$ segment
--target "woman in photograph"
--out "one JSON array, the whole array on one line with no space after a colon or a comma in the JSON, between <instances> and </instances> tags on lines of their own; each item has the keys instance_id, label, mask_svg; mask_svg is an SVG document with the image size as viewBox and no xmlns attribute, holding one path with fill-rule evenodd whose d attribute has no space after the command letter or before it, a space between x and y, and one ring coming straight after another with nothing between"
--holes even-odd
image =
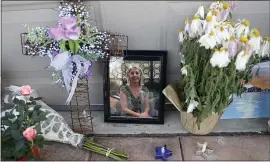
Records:
<instances>
[{"instance_id":1,"label":"woman in photograph","mask_svg":"<svg viewBox=\"0 0 270 162\"><path fill-rule=\"evenodd\" d=\"M120 89L120 101L122 109L122 114L124 115L136 117L146 118L150 117L149 114L150 107L149 104L149 93L148 89L144 86L143 85L143 79L142 72L139 66L138 66L134 64L128 68L126 75L127 75L127 84L122 86Z\"/></svg>"}]
</instances>

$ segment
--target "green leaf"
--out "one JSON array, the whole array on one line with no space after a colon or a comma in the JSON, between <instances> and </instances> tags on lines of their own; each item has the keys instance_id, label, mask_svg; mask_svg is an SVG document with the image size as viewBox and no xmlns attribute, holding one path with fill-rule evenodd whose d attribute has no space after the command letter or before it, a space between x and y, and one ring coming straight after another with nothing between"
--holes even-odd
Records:
<instances>
[{"instance_id":1,"label":"green leaf","mask_svg":"<svg viewBox=\"0 0 270 162\"><path fill-rule=\"evenodd\" d=\"M69 40L68 43L69 43L69 47L72 53L75 54L75 44L73 40Z\"/></svg>"},{"instance_id":2,"label":"green leaf","mask_svg":"<svg viewBox=\"0 0 270 162\"><path fill-rule=\"evenodd\" d=\"M21 115L18 117L18 121L21 122L24 120L24 115Z\"/></svg>"},{"instance_id":3,"label":"green leaf","mask_svg":"<svg viewBox=\"0 0 270 162\"><path fill-rule=\"evenodd\" d=\"M61 40L60 43L60 47L62 51L66 51L67 50L66 47L66 40Z\"/></svg>"},{"instance_id":4,"label":"green leaf","mask_svg":"<svg viewBox=\"0 0 270 162\"><path fill-rule=\"evenodd\" d=\"M32 101L34 100L34 97L30 97L29 100Z\"/></svg>"},{"instance_id":5,"label":"green leaf","mask_svg":"<svg viewBox=\"0 0 270 162\"><path fill-rule=\"evenodd\" d=\"M34 100L42 100L42 97L36 97L38 98L34 98Z\"/></svg>"},{"instance_id":6,"label":"green leaf","mask_svg":"<svg viewBox=\"0 0 270 162\"><path fill-rule=\"evenodd\" d=\"M44 137L41 135L37 135L34 140L37 144L38 143L44 140Z\"/></svg>"},{"instance_id":7,"label":"green leaf","mask_svg":"<svg viewBox=\"0 0 270 162\"><path fill-rule=\"evenodd\" d=\"M75 43L75 53L76 55L79 51L80 45L78 40L76 40Z\"/></svg>"},{"instance_id":8,"label":"green leaf","mask_svg":"<svg viewBox=\"0 0 270 162\"><path fill-rule=\"evenodd\" d=\"M15 104L19 104L19 102L20 100L16 98L14 98L13 103Z\"/></svg>"},{"instance_id":9,"label":"green leaf","mask_svg":"<svg viewBox=\"0 0 270 162\"><path fill-rule=\"evenodd\" d=\"M20 131L16 130L11 130L11 133L12 137L16 140L18 140L22 139L22 135Z\"/></svg>"},{"instance_id":10,"label":"green leaf","mask_svg":"<svg viewBox=\"0 0 270 162\"><path fill-rule=\"evenodd\" d=\"M15 146L16 150L23 149L21 148L25 147L25 140L23 139L19 140L17 140L15 144Z\"/></svg>"},{"instance_id":11,"label":"green leaf","mask_svg":"<svg viewBox=\"0 0 270 162\"><path fill-rule=\"evenodd\" d=\"M39 105L36 105L34 108L34 110L38 110L43 106Z\"/></svg>"},{"instance_id":12,"label":"green leaf","mask_svg":"<svg viewBox=\"0 0 270 162\"><path fill-rule=\"evenodd\" d=\"M12 125L11 121L7 120L2 120L2 123L0 124L7 126L11 126Z\"/></svg>"},{"instance_id":13,"label":"green leaf","mask_svg":"<svg viewBox=\"0 0 270 162\"><path fill-rule=\"evenodd\" d=\"M41 133L41 127L40 123L37 123L35 127L35 128L37 132L37 134Z\"/></svg>"},{"instance_id":14,"label":"green leaf","mask_svg":"<svg viewBox=\"0 0 270 162\"><path fill-rule=\"evenodd\" d=\"M9 127L14 130L18 129L18 127L17 122L16 122L12 123L13 124Z\"/></svg>"},{"instance_id":15,"label":"green leaf","mask_svg":"<svg viewBox=\"0 0 270 162\"><path fill-rule=\"evenodd\" d=\"M17 149L14 153L13 151L13 156L17 157L15 158L20 158L24 156L25 156L26 152L26 150L22 149L18 150Z\"/></svg>"},{"instance_id":16,"label":"green leaf","mask_svg":"<svg viewBox=\"0 0 270 162\"><path fill-rule=\"evenodd\" d=\"M42 112L39 116L39 121L43 121L47 119L46 114L47 116L48 112Z\"/></svg>"}]
</instances>

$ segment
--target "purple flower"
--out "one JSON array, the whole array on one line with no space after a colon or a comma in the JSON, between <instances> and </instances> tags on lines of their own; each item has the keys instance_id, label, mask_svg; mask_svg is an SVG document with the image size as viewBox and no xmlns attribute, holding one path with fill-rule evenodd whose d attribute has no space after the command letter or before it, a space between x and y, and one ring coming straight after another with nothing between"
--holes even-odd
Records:
<instances>
[{"instance_id":1,"label":"purple flower","mask_svg":"<svg viewBox=\"0 0 270 162\"><path fill-rule=\"evenodd\" d=\"M53 27L49 29L49 34L53 39L58 40L68 40L68 39L65 35L65 30L61 27L63 26L58 25L55 27Z\"/></svg>"},{"instance_id":2,"label":"purple flower","mask_svg":"<svg viewBox=\"0 0 270 162\"><path fill-rule=\"evenodd\" d=\"M233 40L234 41L230 41L228 45L228 52L230 57L234 57L236 55L237 51L237 43Z\"/></svg>"},{"instance_id":3,"label":"purple flower","mask_svg":"<svg viewBox=\"0 0 270 162\"><path fill-rule=\"evenodd\" d=\"M49 29L49 34L53 39L58 40L77 40L79 37L81 32L81 28L77 26L75 26L77 21L77 18L75 17L62 17L59 21L61 25L57 25L56 27L53 27Z\"/></svg>"},{"instance_id":4,"label":"purple flower","mask_svg":"<svg viewBox=\"0 0 270 162\"><path fill-rule=\"evenodd\" d=\"M59 21L62 25L65 25L63 26L67 29L70 29L74 27L76 25L77 19L76 17L61 17Z\"/></svg>"}]
</instances>

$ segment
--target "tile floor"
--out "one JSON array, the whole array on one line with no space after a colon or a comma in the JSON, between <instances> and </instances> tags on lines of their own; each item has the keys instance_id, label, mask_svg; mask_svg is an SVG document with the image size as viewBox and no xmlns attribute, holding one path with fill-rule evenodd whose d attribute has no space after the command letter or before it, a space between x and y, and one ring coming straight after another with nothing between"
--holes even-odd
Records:
<instances>
[{"instance_id":1,"label":"tile floor","mask_svg":"<svg viewBox=\"0 0 270 162\"><path fill-rule=\"evenodd\" d=\"M185 160L205 160L201 157L195 155L196 147L196 143L199 142L201 143L208 142L209 147L213 148L214 153L211 157L210 155L208 160L270 160L270 135L252 135L250 136L244 135L240 136L193 136L159 137L153 137L155 138L147 137L94 137L95 141L107 147L117 149L117 150L126 152L129 156L129 160L154 160L156 146L162 146L166 144L169 149L173 151L173 156L168 159L170 160L178 161ZM53 143L53 144L46 146L41 150L42 158L47 161L64 160L97 161L103 161L112 160L101 155L80 149L77 149L69 145L57 143Z\"/></svg>"}]
</instances>

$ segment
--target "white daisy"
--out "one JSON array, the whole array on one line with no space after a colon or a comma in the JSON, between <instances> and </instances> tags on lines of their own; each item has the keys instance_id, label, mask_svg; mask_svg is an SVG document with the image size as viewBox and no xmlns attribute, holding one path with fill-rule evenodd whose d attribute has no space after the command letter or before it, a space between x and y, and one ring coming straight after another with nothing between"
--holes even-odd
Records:
<instances>
[{"instance_id":1,"label":"white daisy","mask_svg":"<svg viewBox=\"0 0 270 162\"><path fill-rule=\"evenodd\" d=\"M249 21L245 20L243 20L241 21L235 25L235 29L236 37L239 38L242 36L247 37L247 36L249 32L249 28L250 24Z\"/></svg>"},{"instance_id":2,"label":"white daisy","mask_svg":"<svg viewBox=\"0 0 270 162\"><path fill-rule=\"evenodd\" d=\"M217 26L216 16L214 15L212 16L207 16L203 24L203 31L206 33L210 33L214 27L216 24Z\"/></svg>"},{"instance_id":3,"label":"white daisy","mask_svg":"<svg viewBox=\"0 0 270 162\"><path fill-rule=\"evenodd\" d=\"M206 34L200 37L201 38L197 41L201 44L199 45L202 46L206 48L207 49L213 49L217 44L217 39L215 34L212 30L212 32Z\"/></svg>"},{"instance_id":4,"label":"white daisy","mask_svg":"<svg viewBox=\"0 0 270 162\"><path fill-rule=\"evenodd\" d=\"M179 29L179 34L178 39L180 43L183 43L184 39L184 35L182 29Z\"/></svg>"},{"instance_id":5,"label":"white daisy","mask_svg":"<svg viewBox=\"0 0 270 162\"><path fill-rule=\"evenodd\" d=\"M204 18L204 9L203 5L199 7L198 10L195 15L199 15L203 20Z\"/></svg>"},{"instance_id":6,"label":"white daisy","mask_svg":"<svg viewBox=\"0 0 270 162\"><path fill-rule=\"evenodd\" d=\"M268 56L269 58L270 54L270 37L265 37L262 44L259 54L259 56L263 57Z\"/></svg>"},{"instance_id":7,"label":"white daisy","mask_svg":"<svg viewBox=\"0 0 270 162\"><path fill-rule=\"evenodd\" d=\"M244 71L246 69L246 65L248 61L251 56L251 52L249 51L241 51L237 56L235 64L237 70L240 71Z\"/></svg>"},{"instance_id":8,"label":"white daisy","mask_svg":"<svg viewBox=\"0 0 270 162\"><path fill-rule=\"evenodd\" d=\"M251 32L250 38L247 43L248 43L248 44L255 53L256 54L258 54L260 50L261 47L259 46L261 46L262 38L260 35L260 31L259 30L255 28L255 30L254 28Z\"/></svg>"},{"instance_id":9,"label":"white daisy","mask_svg":"<svg viewBox=\"0 0 270 162\"><path fill-rule=\"evenodd\" d=\"M189 104L187 109L187 113L189 113L193 112L194 109L198 106L198 102L194 100L191 100Z\"/></svg>"},{"instance_id":10,"label":"white daisy","mask_svg":"<svg viewBox=\"0 0 270 162\"><path fill-rule=\"evenodd\" d=\"M231 60L230 61L228 50L224 48L223 47L220 51L218 50L215 51L212 56L210 60L210 62L212 66L212 67L216 67L216 66L220 68L222 68L227 67Z\"/></svg>"},{"instance_id":11,"label":"white daisy","mask_svg":"<svg viewBox=\"0 0 270 162\"><path fill-rule=\"evenodd\" d=\"M190 28L190 37L195 38L193 37L201 36L203 31L202 24L202 20L200 20L198 15L195 15L193 20L191 21Z\"/></svg>"},{"instance_id":12,"label":"white daisy","mask_svg":"<svg viewBox=\"0 0 270 162\"><path fill-rule=\"evenodd\" d=\"M187 72L188 74L187 69L185 65L182 69L181 67L181 73L186 76L187 76Z\"/></svg>"}]
</instances>

